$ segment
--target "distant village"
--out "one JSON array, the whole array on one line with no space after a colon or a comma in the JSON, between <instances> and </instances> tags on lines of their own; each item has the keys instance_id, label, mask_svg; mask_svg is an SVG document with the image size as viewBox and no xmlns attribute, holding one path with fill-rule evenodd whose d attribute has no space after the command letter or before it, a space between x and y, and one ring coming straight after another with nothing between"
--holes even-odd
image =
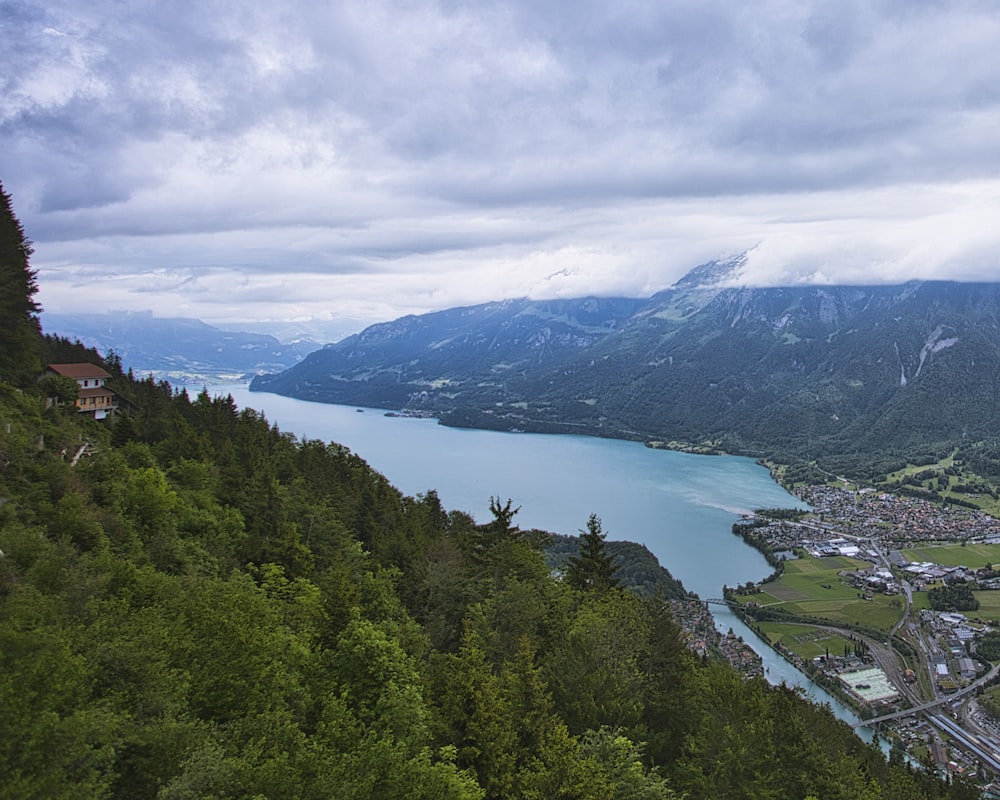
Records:
<instances>
[{"instance_id":1,"label":"distant village","mask_svg":"<svg viewBox=\"0 0 1000 800\"><path fill-rule=\"evenodd\" d=\"M829 486L810 486L797 489L795 494L812 507L807 517L798 520L754 518L752 531L755 545L778 557L792 558L801 550L816 558L849 557L869 564L839 571L839 578L868 600L877 595L902 595L902 579L916 592L944 586L981 590L1000 590L1000 575L991 565L981 568L940 564L932 561L911 562L901 551L934 543L1000 544L1000 521L976 510L933 504L921 499L895 496L872 490L851 491ZM1000 654L1000 627L995 620L983 620L959 611L921 609L918 621L908 621L906 633L924 650L925 666L937 697L951 697L985 675ZM864 716L874 717L894 711L912 700L906 687L919 679L911 668L899 673L897 667L882 663L865 645L817 656L808 663L779 642L775 646L785 657L822 684L851 699ZM923 748L942 772L973 774L985 764L996 774L1000 764L974 749L988 742L992 752L1000 753L1000 722L972 702L961 727L941 713L935 717L936 727L918 715L901 712L892 729L905 748ZM939 728L950 725L954 729L947 738L941 736ZM893 681L885 670L897 671ZM991 786L996 793L1000 797L1000 786Z\"/></svg>"},{"instance_id":2,"label":"distant village","mask_svg":"<svg viewBox=\"0 0 1000 800\"><path fill-rule=\"evenodd\" d=\"M967 583L978 589L1000 589L1000 575L990 567L977 569L926 562L911 562L900 552L905 547L944 541L1000 543L1000 521L979 512L952 507L935 506L923 500L861 490L857 493L824 485L800 488L798 496L813 507L808 521L774 521L753 531L773 552L788 553L800 549L817 558L842 556L869 562L872 566L841 571L840 578L865 596L902 594L904 588L892 570L883 564L882 550L894 568L906 575L912 589L923 592L933 585ZM970 621L963 613L921 610L921 624L945 647L934 661L939 691L952 692L982 672L984 666L974 660L976 639L990 630L985 624ZM899 698L889 686L884 692L868 691L863 677L844 687L865 704L887 703ZM850 656L843 658L835 655L816 662L832 677L858 669L858 660Z\"/></svg>"},{"instance_id":3,"label":"distant village","mask_svg":"<svg viewBox=\"0 0 1000 800\"><path fill-rule=\"evenodd\" d=\"M731 630L724 635L716 629L713 618L706 604L698 600L671 600L673 616L683 631L688 647L700 658L719 658L728 663L746 677L754 677L764 675L763 659L747 644Z\"/></svg>"},{"instance_id":4,"label":"distant village","mask_svg":"<svg viewBox=\"0 0 1000 800\"><path fill-rule=\"evenodd\" d=\"M862 489L856 492L824 485L799 487L793 490L799 498L810 505L818 530L830 530L855 537L874 538L901 550L927 541L973 541L987 543L1000 543L1000 521L981 511L931 503L922 499L893 495L871 489Z\"/></svg>"},{"instance_id":5,"label":"distant village","mask_svg":"<svg viewBox=\"0 0 1000 800\"><path fill-rule=\"evenodd\" d=\"M1000 589L1000 574L992 570L909 562L900 550L932 541L973 541L1000 544L1000 521L983 513L951 506L941 507L920 499L892 495L864 489L857 492L828 486L807 486L796 489L796 494L813 508L807 521L776 520L753 530L773 553L787 556L800 549L817 558L842 556L869 562L871 567L842 571L840 578L866 596L902 594L903 588L876 548L886 551L892 565L908 575L910 586L919 591L939 582L973 582L977 589ZM948 654L936 664L938 689L943 692L955 691L982 671L982 665L974 659L975 637L988 629L970 621L961 613L923 610L921 622L932 630L935 639L949 643ZM690 647L699 655L718 654L747 676L763 674L762 659L735 634L724 635L714 629L711 615L703 603L674 601L674 613L686 636ZM843 685L839 687L862 707L886 707L901 698L880 667L872 666L871 656L832 653L818 659L808 672L819 672ZM785 655L794 663L798 660L788 651Z\"/></svg>"}]
</instances>

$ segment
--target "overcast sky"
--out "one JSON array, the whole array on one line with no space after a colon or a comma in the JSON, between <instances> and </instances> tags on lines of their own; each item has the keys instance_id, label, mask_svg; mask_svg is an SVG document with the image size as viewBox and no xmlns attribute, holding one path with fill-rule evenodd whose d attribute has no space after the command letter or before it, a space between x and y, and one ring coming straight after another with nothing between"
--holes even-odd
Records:
<instances>
[{"instance_id":1,"label":"overcast sky","mask_svg":"<svg viewBox=\"0 0 1000 800\"><path fill-rule=\"evenodd\" d=\"M994 0L842 0L825 3L712 0L516 0L512 2L194 0L0 0L0 177L34 246L41 301L48 311L132 309L215 322L320 320L346 331L408 313L517 296L646 295L665 288L698 263L749 251L744 282L761 285L899 282L915 278L1000 279L1000 9Z\"/></svg>"}]
</instances>

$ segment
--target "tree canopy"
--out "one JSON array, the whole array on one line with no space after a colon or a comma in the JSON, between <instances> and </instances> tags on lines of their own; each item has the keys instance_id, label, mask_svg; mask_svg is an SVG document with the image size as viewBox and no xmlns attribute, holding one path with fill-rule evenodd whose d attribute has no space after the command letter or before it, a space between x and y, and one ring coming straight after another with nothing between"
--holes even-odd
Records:
<instances>
[{"instance_id":1,"label":"tree canopy","mask_svg":"<svg viewBox=\"0 0 1000 800\"><path fill-rule=\"evenodd\" d=\"M601 520L596 514L591 514L588 519L586 531L581 531L579 555L570 558L566 572L566 581L575 588L586 591L605 592L616 587L618 582L615 576L616 568L613 557L606 551L605 542L606 535L603 531Z\"/></svg>"},{"instance_id":2,"label":"tree canopy","mask_svg":"<svg viewBox=\"0 0 1000 800\"><path fill-rule=\"evenodd\" d=\"M30 267L29 260L33 250L21 224L14 214L11 198L0 183L0 381L16 382L22 381L38 372L41 366L38 357L40 338L40 327L37 314L41 310L35 299L38 288L35 271Z\"/></svg>"}]
</instances>

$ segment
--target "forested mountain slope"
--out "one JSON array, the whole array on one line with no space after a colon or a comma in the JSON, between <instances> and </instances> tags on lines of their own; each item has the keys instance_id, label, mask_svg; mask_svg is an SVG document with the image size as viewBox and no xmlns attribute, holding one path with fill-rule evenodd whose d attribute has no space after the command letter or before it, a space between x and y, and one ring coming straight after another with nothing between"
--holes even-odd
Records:
<instances>
[{"instance_id":1,"label":"forested mountain slope","mask_svg":"<svg viewBox=\"0 0 1000 800\"><path fill-rule=\"evenodd\" d=\"M538 304L522 301L457 310L378 326L315 353L285 373L255 379L252 388L322 401L427 410L451 424L506 429L585 432L630 438L688 441L790 461L818 459L832 469L849 469L887 454L909 456L959 448L987 474L1000 474L996 445L1000 421L997 378L1000 362L1000 285L928 282L872 287L727 288L723 283L740 267L738 261L699 267L674 288L643 301L616 300L605 324L572 338L562 317L537 313ZM465 324L460 340L450 336L440 320L457 316ZM564 308L578 309L606 301L561 301Z\"/></svg>"},{"instance_id":2,"label":"forested mountain slope","mask_svg":"<svg viewBox=\"0 0 1000 800\"><path fill-rule=\"evenodd\" d=\"M642 303L634 300L589 298L577 301L545 301L513 300L404 318L374 326L307 356L302 366L277 375L264 375L255 380L252 387L324 402L362 403L376 407L395 408L418 404L435 408L450 406L452 400L462 404L467 396L490 398L494 389L502 395L507 379L519 380L527 372L560 364L593 347L633 315Z\"/></svg>"},{"instance_id":3,"label":"forested mountain slope","mask_svg":"<svg viewBox=\"0 0 1000 800\"><path fill-rule=\"evenodd\" d=\"M494 498L492 522L477 526L467 514L442 508L435 494L406 498L345 447L286 435L253 410L238 410L230 397L190 396L163 383L131 380L114 360L102 364L133 411L107 423L90 420L67 404L48 407L39 383L26 375L30 361L96 361L98 354L64 340L36 338L31 349L7 360L0 375L0 789L3 798L472 798L830 798L884 800L975 797L974 789L885 758L824 709L806 702L796 691L742 678L726 666L698 661L685 645L662 595L644 599L607 581L587 581L587 557L600 560L598 543L572 561L565 581L552 576L538 548L543 536L516 528L516 507ZM19 269L3 270L2 293L24 285Z\"/></svg>"}]
</instances>

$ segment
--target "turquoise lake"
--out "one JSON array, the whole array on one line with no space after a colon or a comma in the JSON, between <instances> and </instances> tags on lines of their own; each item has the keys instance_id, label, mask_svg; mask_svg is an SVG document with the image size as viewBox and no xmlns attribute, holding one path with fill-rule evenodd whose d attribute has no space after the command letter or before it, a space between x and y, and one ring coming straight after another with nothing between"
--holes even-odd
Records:
<instances>
[{"instance_id":1,"label":"turquoise lake","mask_svg":"<svg viewBox=\"0 0 1000 800\"><path fill-rule=\"evenodd\" d=\"M481 522L489 520L489 498L511 499L521 509L514 521L523 529L536 528L567 534L578 534L592 512L600 517L608 538L644 543L686 588L704 598L722 597L722 587L764 578L771 570L762 556L731 533L732 524L754 508L801 506L799 501L771 479L769 472L751 459L732 456L702 456L648 448L638 443L582 436L514 433L448 428L430 419L385 416L385 411L308 402L265 393L251 393L244 384L212 387L213 394L230 393L239 406L257 409L282 431L303 438L337 442L353 450L407 495L436 490L445 508L465 511ZM769 680L802 686L814 700L830 703L840 717L854 721L852 713L790 666L724 607L712 607L719 629L733 628L763 657Z\"/></svg>"}]
</instances>

